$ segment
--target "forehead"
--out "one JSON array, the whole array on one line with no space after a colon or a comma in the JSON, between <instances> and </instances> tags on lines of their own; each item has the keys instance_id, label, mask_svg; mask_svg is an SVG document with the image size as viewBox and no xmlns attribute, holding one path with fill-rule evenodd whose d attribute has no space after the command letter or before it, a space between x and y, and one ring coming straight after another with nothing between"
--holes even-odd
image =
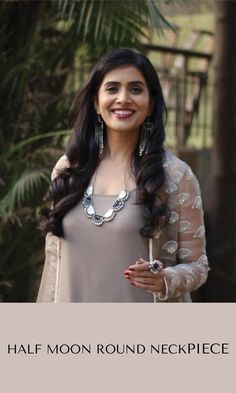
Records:
<instances>
[{"instance_id":1,"label":"forehead","mask_svg":"<svg viewBox=\"0 0 236 393\"><path fill-rule=\"evenodd\" d=\"M104 77L102 84L104 84L108 82L129 83L135 81L139 81L146 85L147 85L145 79L139 69L131 65L125 65L116 68L107 73Z\"/></svg>"}]
</instances>

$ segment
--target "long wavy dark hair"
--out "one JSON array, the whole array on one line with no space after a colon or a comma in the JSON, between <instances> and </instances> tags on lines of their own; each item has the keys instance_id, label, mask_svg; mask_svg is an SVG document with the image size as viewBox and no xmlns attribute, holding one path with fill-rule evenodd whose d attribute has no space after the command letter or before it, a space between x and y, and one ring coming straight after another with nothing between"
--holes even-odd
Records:
<instances>
[{"instance_id":1,"label":"long wavy dark hair","mask_svg":"<svg viewBox=\"0 0 236 393\"><path fill-rule=\"evenodd\" d=\"M116 68L125 65L131 65L137 68L145 78L153 105L153 109L150 120L153 124L148 151L144 156L139 157L139 143L134 148L132 160L132 165L137 187L137 201L142 207L145 224L140 230L141 235L145 237L153 237L167 211L166 204L160 197L165 179L163 165L164 151L163 144L165 137L164 120L166 112L166 108L157 72L147 57L131 49L126 48L113 51L103 56L94 67L87 83L76 96L71 109L74 131L67 147L66 153L69 163L69 168L62 169L56 178L52 181L45 199L53 208L43 208L42 213L42 226L45 233L50 232L58 236L63 236L63 229L62 222L63 218L81 199L100 161L99 156L99 150L96 140L94 126L97 120L97 116L94 106L94 102L105 75Z\"/></svg>"}]
</instances>

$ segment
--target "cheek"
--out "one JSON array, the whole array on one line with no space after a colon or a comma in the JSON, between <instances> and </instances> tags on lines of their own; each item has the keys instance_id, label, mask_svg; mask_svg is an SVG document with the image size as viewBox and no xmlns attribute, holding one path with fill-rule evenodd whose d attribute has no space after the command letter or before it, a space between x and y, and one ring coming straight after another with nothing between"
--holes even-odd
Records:
<instances>
[{"instance_id":1,"label":"cheek","mask_svg":"<svg viewBox=\"0 0 236 393\"><path fill-rule=\"evenodd\" d=\"M139 106L140 110L142 110L143 113L149 114L151 107L151 105L149 99L148 99L144 97L145 98L140 99L138 106Z\"/></svg>"},{"instance_id":2,"label":"cheek","mask_svg":"<svg viewBox=\"0 0 236 393\"><path fill-rule=\"evenodd\" d=\"M149 108L150 104L150 100L149 95L144 94L146 95L141 95L136 97L136 101L137 105L144 108L145 110L145 108Z\"/></svg>"},{"instance_id":3,"label":"cheek","mask_svg":"<svg viewBox=\"0 0 236 393\"><path fill-rule=\"evenodd\" d=\"M101 97L99 101L99 105L98 105L101 112L103 112L107 110L108 110L112 103L112 99L108 97Z\"/></svg>"}]
</instances>

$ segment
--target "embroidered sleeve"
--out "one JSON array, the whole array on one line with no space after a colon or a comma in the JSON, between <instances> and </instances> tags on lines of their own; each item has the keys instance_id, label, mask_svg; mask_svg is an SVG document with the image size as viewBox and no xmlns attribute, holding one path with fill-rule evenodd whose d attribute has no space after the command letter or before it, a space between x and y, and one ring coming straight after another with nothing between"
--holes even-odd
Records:
<instances>
[{"instance_id":1,"label":"embroidered sleeve","mask_svg":"<svg viewBox=\"0 0 236 393\"><path fill-rule=\"evenodd\" d=\"M169 267L165 268L165 274L166 296L159 296L160 300L164 300L168 298L174 298L191 291L195 290L199 287L206 281L209 268L205 248L205 230L204 226L202 204L199 186L196 178L188 167L181 180L175 199L175 207L177 211L172 211L170 219L178 224L178 237L177 242L169 240L163 247L172 247L172 251L177 253L177 265L173 267Z\"/></svg>"},{"instance_id":2,"label":"embroidered sleeve","mask_svg":"<svg viewBox=\"0 0 236 393\"><path fill-rule=\"evenodd\" d=\"M48 233L45 240L45 260L39 289L37 298L37 302L56 302L59 268L60 256L61 238L58 237L49 233ZM51 177L51 182L55 179L63 168L70 166L66 155L63 155L57 162L52 172Z\"/></svg>"}]
</instances>

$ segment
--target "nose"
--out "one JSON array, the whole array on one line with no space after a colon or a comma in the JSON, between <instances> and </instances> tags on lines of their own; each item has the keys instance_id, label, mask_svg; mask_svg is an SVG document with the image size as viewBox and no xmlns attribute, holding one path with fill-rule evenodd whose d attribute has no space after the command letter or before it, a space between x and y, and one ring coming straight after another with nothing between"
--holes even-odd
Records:
<instances>
[{"instance_id":1,"label":"nose","mask_svg":"<svg viewBox=\"0 0 236 393\"><path fill-rule=\"evenodd\" d=\"M117 101L117 103L123 104L128 103L130 102L130 98L129 91L125 88L123 88L119 90L116 101Z\"/></svg>"}]
</instances>

